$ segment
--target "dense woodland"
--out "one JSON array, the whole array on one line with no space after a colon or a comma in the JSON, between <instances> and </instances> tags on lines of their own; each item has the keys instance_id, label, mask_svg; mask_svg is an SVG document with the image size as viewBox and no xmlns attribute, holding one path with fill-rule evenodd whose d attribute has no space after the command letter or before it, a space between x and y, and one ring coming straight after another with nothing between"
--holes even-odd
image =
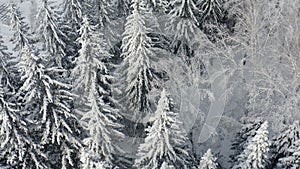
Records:
<instances>
[{"instance_id":1,"label":"dense woodland","mask_svg":"<svg viewBox=\"0 0 300 169\"><path fill-rule=\"evenodd\" d=\"M300 0L42 0L0 1L0 9L0 168L7 169L183 169L300 169Z\"/></svg>"}]
</instances>

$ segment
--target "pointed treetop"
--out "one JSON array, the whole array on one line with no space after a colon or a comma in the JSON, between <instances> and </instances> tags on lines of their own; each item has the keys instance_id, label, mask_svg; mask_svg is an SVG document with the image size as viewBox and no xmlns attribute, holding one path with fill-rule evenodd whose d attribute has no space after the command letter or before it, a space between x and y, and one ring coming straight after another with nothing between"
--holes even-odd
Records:
<instances>
[{"instance_id":1,"label":"pointed treetop","mask_svg":"<svg viewBox=\"0 0 300 169\"><path fill-rule=\"evenodd\" d=\"M216 162L217 158L213 156L212 151L211 153L211 149L208 149L206 153L201 157L200 166L199 164L199 169L217 169L217 164Z\"/></svg>"}]
</instances>

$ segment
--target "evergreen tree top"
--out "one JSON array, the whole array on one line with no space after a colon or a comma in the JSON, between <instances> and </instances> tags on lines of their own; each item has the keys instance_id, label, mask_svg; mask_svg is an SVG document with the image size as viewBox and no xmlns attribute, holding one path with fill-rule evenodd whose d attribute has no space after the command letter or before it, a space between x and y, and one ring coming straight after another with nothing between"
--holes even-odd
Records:
<instances>
[{"instance_id":1,"label":"evergreen tree top","mask_svg":"<svg viewBox=\"0 0 300 169\"><path fill-rule=\"evenodd\" d=\"M216 162L217 158L213 156L212 151L211 153L211 149L208 149L206 153L201 157L200 164L198 168L199 169L217 169L217 164Z\"/></svg>"}]
</instances>

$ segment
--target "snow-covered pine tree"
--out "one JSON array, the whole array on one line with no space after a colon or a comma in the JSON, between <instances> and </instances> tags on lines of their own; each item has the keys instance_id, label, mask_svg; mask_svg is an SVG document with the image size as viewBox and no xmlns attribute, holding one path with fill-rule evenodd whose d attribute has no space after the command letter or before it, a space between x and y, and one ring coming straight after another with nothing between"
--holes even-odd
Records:
<instances>
[{"instance_id":1,"label":"snow-covered pine tree","mask_svg":"<svg viewBox=\"0 0 300 169\"><path fill-rule=\"evenodd\" d=\"M13 62L9 64L10 73L13 78L16 87L18 88L21 84L19 84L20 72L18 72L19 67L18 66L17 62L19 61L22 56L22 51L24 47L29 45L30 41L30 35L28 34L29 28L27 24L23 21L24 17L22 17L18 7L14 3L10 3L10 18L11 18L10 22L11 30L13 34L12 38L10 39L14 45L13 52L13 53L10 58Z\"/></svg>"},{"instance_id":2,"label":"snow-covered pine tree","mask_svg":"<svg viewBox=\"0 0 300 169\"><path fill-rule=\"evenodd\" d=\"M10 58L11 54L6 50L8 49L7 46L4 45L3 37L0 35L0 80L2 81L2 85L4 85L4 91L7 95L11 90L14 94L15 88L15 87L13 83L12 82L12 78L9 69L7 67L10 61Z\"/></svg>"},{"instance_id":3,"label":"snow-covered pine tree","mask_svg":"<svg viewBox=\"0 0 300 169\"><path fill-rule=\"evenodd\" d=\"M272 166L276 166L277 162L278 164L278 159L283 158L289 155L290 152L288 150L296 141L300 139L300 126L299 121L295 121L292 125L287 126L286 129L285 129L277 135L275 137L273 140L271 147L272 155L273 155L272 160Z\"/></svg>"},{"instance_id":4,"label":"snow-covered pine tree","mask_svg":"<svg viewBox=\"0 0 300 169\"><path fill-rule=\"evenodd\" d=\"M283 158L280 158L279 161L278 167L282 168L283 169L299 169L300 167L300 139L298 139L298 140L294 142L292 146L285 151L287 151L289 155Z\"/></svg>"},{"instance_id":5,"label":"snow-covered pine tree","mask_svg":"<svg viewBox=\"0 0 300 169\"><path fill-rule=\"evenodd\" d=\"M39 169L46 168L46 165L43 163L46 161L45 154L40 152L41 146L35 144L28 134L28 130L27 126L28 122L25 120L23 115L15 108L15 104L6 101L5 97L7 97L6 93L4 93L3 85L1 79L0 90L0 105L1 109L0 112L0 138L1 136L0 159L1 167L14 168L26 168Z\"/></svg>"},{"instance_id":6,"label":"snow-covered pine tree","mask_svg":"<svg viewBox=\"0 0 300 169\"><path fill-rule=\"evenodd\" d=\"M93 4L92 8L91 6L91 12L95 15L90 15L92 16L94 21L101 27L103 27L107 25L110 21L110 19L109 15L111 14L112 10L111 1L109 0L90 0L91 4Z\"/></svg>"},{"instance_id":7,"label":"snow-covered pine tree","mask_svg":"<svg viewBox=\"0 0 300 169\"><path fill-rule=\"evenodd\" d=\"M223 11L222 7L221 0L200 0L197 5L201 12L200 21L199 20L200 25L206 23L217 23L222 19L223 15Z\"/></svg>"},{"instance_id":8,"label":"snow-covered pine tree","mask_svg":"<svg viewBox=\"0 0 300 169\"><path fill-rule=\"evenodd\" d=\"M236 134L235 139L234 139L232 144L231 149L233 152L233 153L234 154L230 155L232 166L237 164L238 162L238 155L242 153L244 151L245 145L250 139L255 136L257 130L260 128L264 121L260 119L247 119L243 120L243 125L240 131Z\"/></svg>"},{"instance_id":9,"label":"snow-covered pine tree","mask_svg":"<svg viewBox=\"0 0 300 169\"><path fill-rule=\"evenodd\" d=\"M0 153L0 162L3 167L14 168L36 168L34 169L46 168L45 162L46 160L45 155L40 151L42 147L38 144L34 143L32 139L29 134L28 128L30 123L26 118L25 114L17 109L17 105L9 101L15 92L11 93L12 87L15 87L10 82L12 78L9 73L7 68L7 62L10 56L6 51L6 47L2 45L2 36L0 36L0 88L0 105L1 109L0 114L0 136L1 140Z\"/></svg>"},{"instance_id":10,"label":"snow-covered pine tree","mask_svg":"<svg viewBox=\"0 0 300 169\"><path fill-rule=\"evenodd\" d=\"M57 14L54 12L54 8L49 4L48 0L42 0L42 3L38 13L37 18L39 24L37 30L35 34L36 35L38 40L43 44L43 51L47 51L51 57L47 59L52 62L55 66L62 67L63 63L62 62L65 56L65 49L66 45L64 41L67 38L65 34L63 33L58 24L59 19Z\"/></svg>"},{"instance_id":11,"label":"snow-covered pine tree","mask_svg":"<svg viewBox=\"0 0 300 169\"><path fill-rule=\"evenodd\" d=\"M13 36L11 39L11 40L15 46L13 50L16 52L21 52L21 51L24 47L24 46L29 44L28 33L29 28L27 24L23 21L24 17L22 17L20 12L17 6L13 3L11 3L10 6L10 16L11 20L10 25L11 25L11 29L13 32Z\"/></svg>"},{"instance_id":12,"label":"snow-covered pine tree","mask_svg":"<svg viewBox=\"0 0 300 169\"><path fill-rule=\"evenodd\" d=\"M182 58L186 63L190 64L190 59L193 55L193 45L197 36L197 29L198 22L196 18L195 14L198 10L193 0L171 0L170 4L173 8L169 13L169 20L167 24L167 30L170 34L172 37L171 49L173 50L173 53L177 54L184 58Z\"/></svg>"},{"instance_id":13,"label":"snow-covered pine tree","mask_svg":"<svg viewBox=\"0 0 300 169\"><path fill-rule=\"evenodd\" d=\"M245 147L242 153L237 157L238 164L234 165L232 169L250 169L248 168L255 169L262 169L266 168L269 160L268 154L269 150L270 143L268 137L268 123L266 120L255 133L255 136L248 141L245 145Z\"/></svg>"},{"instance_id":14,"label":"snow-covered pine tree","mask_svg":"<svg viewBox=\"0 0 300 169\"><path fill-rule=\"evenodd\" d=\"M74 66L74 61L75 59L78 55L78 51L80 47L80 44L76 41L79 37L79 33L80 23L82 22L82 18L83 12L84 11L82 1L76 0L64 0L62 6L63 6L60 24L61 30L66 36L63 36L65 42L65 51L66 55L65 59L66 63L64 63L63 67L68 68L73 68Z\"/></svg>"},{"instance_id":15,"label":"snow-covered pine tree","mask_svg":"<svg viewBox=\"0 0 300 169\"><path fill-rule=\"evenodd\" d=\"M151 103L149 95L153 87L154 76L151 71L151 57L155 56L151 45L151 39L147 35L150 31L145 24L146 20L144 15L147 10L143 1L133 0L131 6L133 10L131 15L127 17L125 26L125 30L121 48L122 48L122 56L124 59L120 69L122 78L120 86L121 90L124 91L124 95L123 99L128 106L129 110L134 111L134 119L140 119L147 113L152 112L150 107Z\"/></svg>"},{"instance_id":16,"label":"snow-covered pine tree","mask_svg":"<svg viewBox=\"0 0 300 169\"><path fill-rule=\"evenodd\" d=\"M198 169L217 169L217 165L218 167L216 160L218 159L212 154L211 149L208 149L206 153L201 157L200 163Z\"/></svg>"},{"instance_id":17,"label":"snow-covered pine tree","mask_svg":"<svg viewBox=\"0 0 300 169\"><path fill-rule=\"evenodd\" d=\"M201 12L198 14L200 15L198 21L199 19L199 25L200 27L208 37L210 40L215 41L216 39L216 35L220 30L221 27L220 24L224 14L223 14L222 1L223 0L199 0L197 6Z\"/></svg>"},{"instance_id":18,"label":"snow-covered pine tree","mask_svg":"<svg viewBox=\"0 0 300 169\"><path fill-rule=\"evenodd\" d=\"M94 30L96 27L91 26L87 17L84 17L80 30L80 37L78 40L81 45L81 49L79 51L79 56L77 59L76 65L72 73L75 80L74 83L74 88L81 97L84 102L79 104L85 104L84 109L82 105L76 109L81 113L81 122L87 133L87 137L83 139L84 148L82 151L81 156L82 168L85 169L98 168L102 166L102 162L105 161L109 164L113 164L114 156L117 155L118 147L114 143L115 139L122 138L123 135L117 130L121 125L115 121L119 118L118 111L115 107L114 109L115 103L112 97L110 96L112 88L110 82L112 78L108 73L106 65L102 62L110 56L105 47L105 40L102 34Z\"/></svg>"},{"instance_id":19,"label":"snow-covered pine tree","mask_svg":"<svg viewBox=\"0 0 300 169\"><path fill-rule=\"evenodd\" d=\"M83 11L82 2L78 0L64 0L63 3L63 12L62 14L65 19L70 19L72 21L67 21L70 22L70 26L75 26L75 28L79 28L82 21ZM66 21L68 20L64 20Z\"/></svg>"},{"instance_id":20,"label":"snow-covered pine tree","mask_svg":"<svg viewBox=\"0 0 300 169\"><path fill-rule=\"evenodd\" d=\"M116 26L116 23L112 20L115 14L116 9L113 8L112 1L110 0L90 0L91 5L90 6L88 9L89 14L92 14L93 20L99 27L98 29L100 29L105 35L106 42L108 45L108 46L112 48L114 44L112 43L114 42L116 37L117 37L116 32L113 31L111 27L112 26Z\"/></svg>"},{"instance_id":21,"label":"snow-covered pine tree","mask_svg":"<svg viewBox=\"0 0 300 169\"><path fill-rule=\"evenodd\" d=\"M75 159L81 145L77 138L78 130L76 124L78 124L77 119L71 112L69 104L72 100L72 95L69 91L70 85L61 82L53 78L55 73L58 73L62 70L51 67L45 67L41 58L37 52L28 46L24 46L22 56L19 65L22 73L21 80L23 84L20 89L20 91L24 104L23 114L24 113L28 114L28 118L31 122L31 126L28 127L31 139L38 143L44 147L42 151L47 155L48 162L48 167L53 168L76 168L77 161Z\"/></svg>"},{"instance_id":22,"label":"snow-covered pine tree","mask_svg":"<svg viewBox=\"0 0 300 169\"><path fill-rule=\"evenodd\" d=\"M169 165L173 165L179 168L186 168L187 162L188 152L182 148L186 140L187 139L183 130L182 129L182 124L178 118L178 115L172 110L174 106L170 97L168 93L163 88L160 98L158 102L157 109L154 115L149 121L152 122L152 126L150 126L146 129L147 135L145 139L145 142L140 145L138 151L138 157L135 161L135 166L138 168L151 169L156 168L160 168L163 162L167 163Z\"/></svg>"}]
</instances>

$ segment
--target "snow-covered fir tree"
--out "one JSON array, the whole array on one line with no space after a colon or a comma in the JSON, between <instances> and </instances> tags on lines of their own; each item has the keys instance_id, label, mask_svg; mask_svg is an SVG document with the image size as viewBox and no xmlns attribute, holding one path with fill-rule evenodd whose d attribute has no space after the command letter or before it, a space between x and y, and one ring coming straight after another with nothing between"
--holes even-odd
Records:
<instances>
[{"instance_id":1,"label":"snow-covered fir tree","mask_svg":"<svg viewBox=\"0 0 300 169\"><path fill-rule=\"evenodd\" d=\"M24 46L29 44L28 33L29 28L27 24L23 21L24 17L22 17L20 12L17 6L13 3L11 3L10 6L10 13L11 21L10 26L11 24L11 29L13 32L13 36L11 39L11 40L15 46L14 49L16 52L20 52Z\"/></svg>"},{"instance_id":2,"label":"snow-covered fir tree","mask_svg":"<svg viewBox=\"0 0 300 169\"><path fill-rule=\"evenodd\" d=\"M1 142L0 153L0 157L1 167L14 168L28 168L39 169L46 168L46 165L44 163L46 160L45 155L40 151L42 147L39 145L34 143L28 134L28 130L27 125L28 123L22 114L16 108L15 104L6 101L5 97L7 97L6 93L4 93L4 90L1 79L0 92L0 105L1 109L0 114L0 123L1 121L0 130Z\"/></svg>"},{"instance_id":3,"label":"snow-covered fir tree","mask_svg":"<svg viewBox=\"0 0 300 169\"><path fill-rule=\"evenodd\" d=\"M28 25L23 21L25 17L22 17L18 7L14 3L10 3L10 18L11 18L10 22L11 30L13 33L11 40L14 46L13 51L13 55L11 55L11 60L13 61L14 59L14 62L10 64L10 68L11 74L14 78L12 79L16 82L15 87L19 87L20 84L16 84L19 83L20 73L18 73L18 69L19 69L17 62L21 59L22 51L24 47L29 45L30 41L30 37L29 32L28 34L29 29Z\"/></svg>"},{"instance_id":4,"label":"snow-covered fir tree","mask_svg":"<svg viewBox=\"0 0 300 169\"><path fill-rule=\"evenodd\" d=\"M285 169L296 169L300 168L300 139L298 139L298 140L294 142L292 146L286 150L288 154L287 156L279 159L279 162L278 167Z\"/></svg>"},{"instance_id":5,"label":"snow-covered fir tree","mask_svg":"<svg viewBox=\"0 0 300 169\"><path fill-rule=\"evenodd\" d=\"M108 85L112 78L113 77L108 75L108 70L106 66L103 61L108 59L111 56L107 50L107 45L103 34L98 30L96 26L91 25L87 17L84 17L79 32L80 36L77 40L81 45L78 58L76 58L76 66L72 71L71 76L73 80L73 89L76 94L84 96L83 98L89 95L91 88L91 80L93 79L94 73L98 73L100 70L100 74L104 76L100 78L102 80L99 82L104 84L102 85ZM109 91L101 90L101 95L105 94L109 96Z\"/></svg>"},{"instance_id":6,"label":"snow-covered fir tree","mask_svg":"<svg viewBox=\"0 0 300 169\"><path fill-rule=\"evenodd\" d=\"M8 48L2 45L2 39L0 39L0 55L1 67L0 72L1 76L0 85L0 96L1 112L0 119L1 129L0 133L1 137L0 159L2 167L15 168L36 168L34 169L46 168L45 162L46 160L45 153L44 155L41 151L42 146L34 142L30 134L29 129L31 122L26 118L30 113L21 111L17 108L20 107L14 103L13 103L8 100L14 100L16 99L11 99L14 93L13 90L11 93L11 87L16 88L13 83L9 82L12 78L7 68L7 62L9 59L9 54L4 51Z\"/></svg>"},{"instance_id":7,"label":"snow-covered fir tree","mask_svg":"<svg viewBox=\"0 0 300 169\"><path fill-rule=\"evenodd\" d=\"M232 169L250 169L248 168L257 169L263 169L267 167L269 161L269 157L268 156L270 143L268 137L268 123L266 120L256 132L254 137L249 140L245 145L245 147L242 153L237 157L238 164L234 165Z\"/></svg>"},{"instance_id":8,"label":"snow-covered fir tree","mask_svg":"<svg viewBox=\"0 0 300 169\"><path fill-rule=\"evenodd\" d=\"M222 18L223 13L222 11L222 7L221 0L200 0L197 5L201 12L200 20L200 24L209 23L215 23L219 22Z\"/></svg>"},{"instance_id":9,"label":"snow-covered fir tree","mask_svg":"<svg viewBox=\"0 0 300 169\"><path fill-rule=\"evenodd\" d=\"M187 168L187 162L188 152L182 148L187 138L186 139L185 133L182 128L182 124L179 119L177 114L173 111L173 105L172 100L167 92L163 88L154 116L150 120L153 124L146 129L147 135L145 139L145 142L140 145L138 151L138 157L135 161L135 166L138 168L151 169L156 168L160 168L163 162L167 163L168 165L172 165L176 166L180 168Z\"/></svg>"},{"instance_id":10,"label":"snow-covered fir tree","mask_svg":"<svg viewBox=\"0 0 300 169\"><path fill-rule=\"evenodd\" d=\"M93 17L96 17L93 19L97 22L96 23L100 25L100 27L104 27L106 25L110 22L110 18L109 15L111 14L112 10L111 4L110 0L91 0L90 2L94 5L90 8L93 9L90 11L94 13Z\"/></svg>"},{"instance_id":11,"label":"snow-covered fir tree","mask_svg":"<svg viewBox=\"0 0 300 169\"><path fill-rule=\"evenodd\" d=\"M224 14L224 10L221 3L224 2L221 0L199 0L197 6L201 12L197 18L199 21L199 26L210 40L214 42L216 41L217 36L218 32L220 32L222 28L221 23ZM222 30L222 34L223 33L227 31Z\"/></svg>"},{"instance_id":12,"label":"snow-covered fir tree","mask_svg":"<svg viewBox=\"0 0 300 169\"><path fill-rule=\"evenodd\" d=\"M104 160L107 164L112 164L115 155L117 155L118 147L114 143L115 139L119 139L123 136L117 129L122 126L116 122L119 117L118 110L114 107L116 102L110 97L111 89L110 82L112 77L108 73L106 65L102 62L110 56L105 47L105 41L102 34L95 31L95 27L91 26L87 17L84 17L80 30L80 37L78 40L81 45L77 62L72 74L75 79L74 84L74 88L80 96L84 103L80 103L79 105L84 104L86 108L78 107L74 107L81 113L81 122L84 128L87 132L87 136L83 140L84 149L82 149L81 155L82 169L100 168L105 166L102 164Z\"/></svg>"},{"instance_id":13,"label":"snow-covered fir tree","mask_svg":"<svg viewBox=\"0 0 300 169\"><path fill-rule=\"evenodd\" d=\"M144 15L147 11L144 1L133 0L131 6L133 10L131 15L126 18L125 31L123 35L122 46L122 56L124 60L121 66L120 70L123 77L121 83L120 88L124 91L124 95L123 99L127 104L129 109L135 113L134 118L139 119L143 117L147 113L151 112L150 104L151 106L150 92L154 86L153 84L154 76L151 71L151 58L155 55L151 46L151 39L146 35L151 31L145 26L146 19Z\"/></svg>"},{"instance_id":14,"label":"snow-covered fir tree","mask_svg":"<svg viewBox=\"0 0 300 169\"><path fill-rule=\"evenodd\" d=\"M190 59L193 55L193 47L195 40L197 36L197 32L198 28L197 29L198 22L196 17L195 14L198 10L193 0L171 0L170 4L172 8L172 9L169 13L169 20L167 24L167 30L170 35L171 35L172 39L171 47L173 51L173 53L178 54L186 63L190 64Z\"/></svg>"},{"instance_id":15,"label":"snow-covered fir tree","mask_svg":"<svg viewBox=\"0 0 300 169\"><path fill-rule=\"evenodd\" d=\"M278 163L278 159L283 158L289 155L290 153L288 150L296 141L300 139L300 126L299 121L295 121L294 123L286 127L286 129L285 129L277 135L275 137L273 140L271 148L273 157L272 158L272 164L274 167Z\"/></svg>"},{"instance_id":16,"label":"snow-covered fir tree","mask_svg":"<svg viewBox=\"0 0 300 169\"><path fill-rule=\"evenodd\" d=\"M19 92L22 97L24 106L22 110L23 113L29 113L28 119L32 122L28 129L30 131L31 139L37 142L44 147L43 152L47 154L48 164L50 168L57 168L55 167L63 168L76 167L76 160L74 159L81 145L77 138L77 134L78 130L76 124L78 124L77 119L73 113L72 115L69 104L72 100L72 95L69 90L70 85L66 84L55 79L54 75L62 71L62 70L52 67L48 67L44 66L43 61L37 52L32 48L28 46L24 46L22 53L22 57L19 63L20 70L22 73L21 79L22 85Z\"/></svg>"},{"instance_id":17,"label":"snow-covered fir tree","mask_svg":"<svg viewBox=\"0 0 300 169\"><path fill-rule=\"evenodd\" d=\"M105 38L108 45L108 46L112 48L117 37L116 33L114 33L112 28L115 26L117 26L115 22L113 20L116 14L117 9L114 9L113 6L113 1L109 0L90 0L88 1L92 4L88 8L89 15L93 17L93 21L98 25L100 30L104 33L105 33Z\"/></svg>"},{"instance_id":18,"label":"snow-covered fir tree","mask_svg":"<svg viewBox=\"0 0 300 169\"><path fill-rule=\"evenodd\" d=\"M26 119L27 114L19 110L18 111L18 106L14 103L9 101L16 94L11 89L17 86L10 82L12 78L7 68L7 64L9 60L10 54L6 52L6 47L2 45L2 36L0 36L0 101L0 105L1 109L0 114L0 136L1 140L0 153L0 161L2 167L15 168L36 168L34 169L46 168L45 162L46 160L45 155L41 151L42 147L34 142L29 134L28 128L31 122Z\"/></svg>"},{"instance_id":19,"label":"snow-covered fir tree","mask_svg":"<svg viewBox=\"0 0 300 169\"><path fill-rule=\"evenodd\" d=\"M74 65L74 61L78 54L78 51L80 47L80 44L76 41L79 37L78 31L79 33L80 24L82 20L83 12L84 11L82 2L78 0L64 0L63 3L62 14L60 24L61 30L66 36L61 38L65 38L64 41L66 46L65 47L65 51L66 55L65 60L68 63L64 63L63 67L68 68L72 68Z\"/></svg>"},{"instance_id":20,"label":"snow-covered fir tree","mask_svg":"<svg viewBox=\"0 0 300 169\"><path fill-rule=\"evenodd\" d=\"M4 45L3 36L0 35L0 78L2 82L2 86L3 84L5 89L4 91L7 95L11 90L14 94L15 88L16 86L14 85L12 81L13 81L13 77L11 76L11 72L9 68L7 68L10 63L11 59L10 60L11 55L8 51L8 50L7 46Z\"/></svg>"},{"instance_id":21,"label":"snow-covered fir tree","mask_svg":"<svg viewBox=\"0 0 300 169\"><path fill-rule=\"evenodd\" d=\"M62 62L65 56L65 49L66 45L64 39L66 39L66 35L64 34L60 28L59 23L59 18L53 7L50 5L48 0L42 0L42 3L38 13L37 19L38 21L38 27L35 34L40 43L43 43L43 51L47 51L51 57L47 59L54 63L57 67L62 67L63 63Z\"/></svg>"},{"instance_id":22,"label":"snow-covered fir tree","mask_svg":"<svg viewBox=\"0 0 300 169\"><path fill-rule=\"evenodd\" d=\"M250 119L252 118L243 120L243 124L244 123L241 129L236 135L231 147L231 150L233 150L233 154L230 156L232 165L236 165L238 162L238 155L242 153L244 151L245 145L248 141L252 139L256 134L256 131L260 128L264 121L260 119Z\"/></svg>"},{"instance_id":23,"label":"snow-covered fir tree","mask_svg":"<svg viewBox=\"0 0 300 169\"><path fill-rule=\"evenodd\" d=\"M211 151L211 149L208 149L206 153L201 157L200 163L198 169L217 169L217 165L218 167L216 160L217 160L216 156L215 158Z\"/></svg>"}]
</instances>

